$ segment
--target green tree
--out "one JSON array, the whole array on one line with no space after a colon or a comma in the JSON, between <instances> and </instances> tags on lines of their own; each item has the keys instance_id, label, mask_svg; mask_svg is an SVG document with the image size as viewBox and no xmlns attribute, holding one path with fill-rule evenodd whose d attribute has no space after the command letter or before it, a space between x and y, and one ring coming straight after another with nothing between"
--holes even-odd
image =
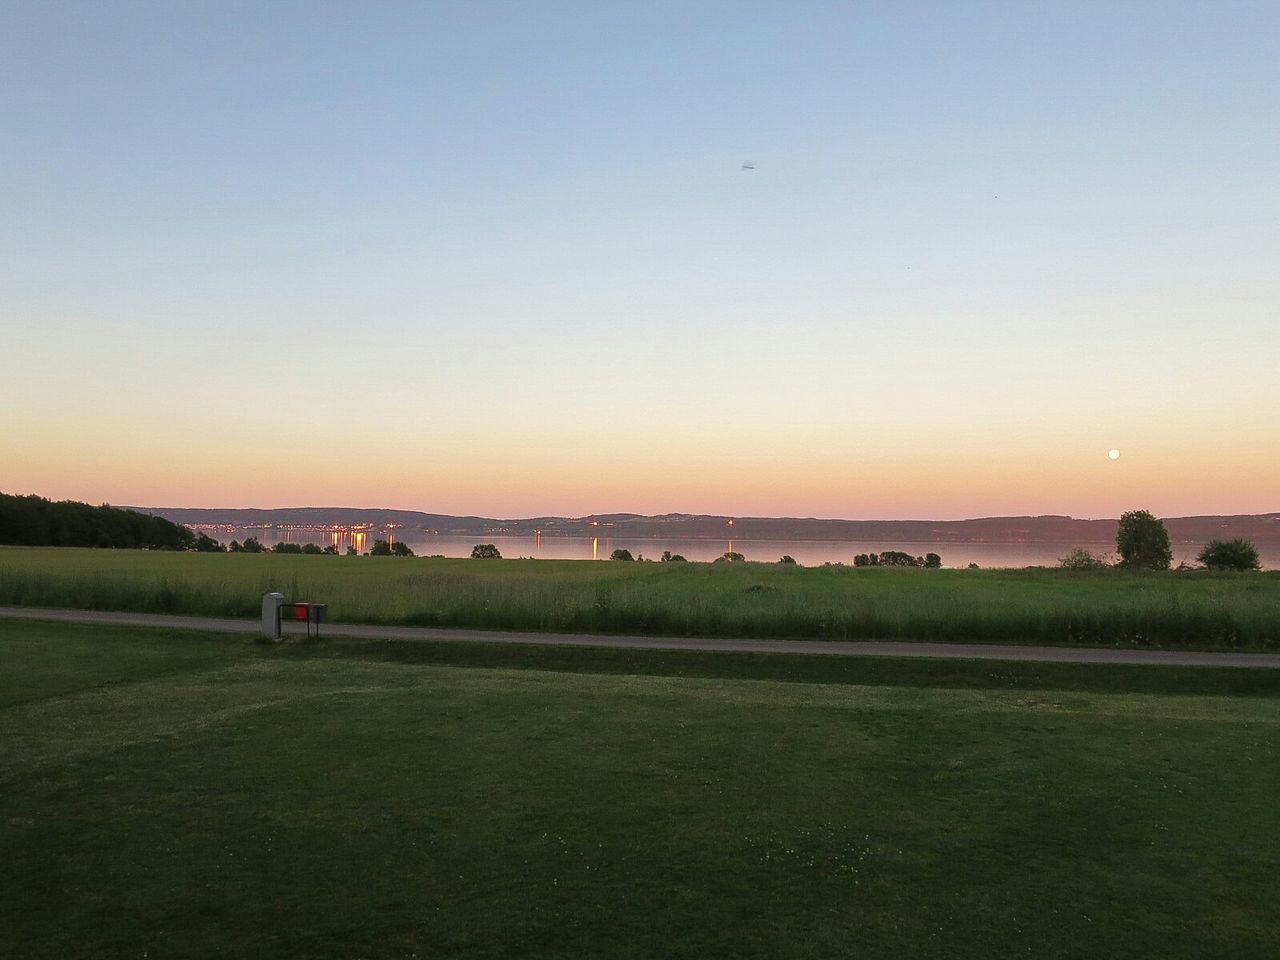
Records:
<instances>
[{"instance_id":1,"label":"green tree","mask_svg":"<svg viewBox=\"0 0 1280 960\"><path fill-rule=\"evenodd\" d=\"M262 553L266 551L260 541L253 537L250 537L245 539L242 545L242 552L249 553Z\"/></svg>"},{"instance_id":2,"label":"green tree","mask_svg":"<svg viewBox=\"0 0 1280 960\"><path fill-rule=\"evenodd\" d=\"M621 548L612 551L609 559L616 561L633 561L633 557L629 550Z\"/></svg>"},{"instance_id":3,"label":"green tree","mask_svg":"<svg viewBox=\"0 0 1280 960\"><path fill-rule=\"evenodd\" d=\"M745 562L745 556L741 553L734 551L727 551L721 556L715 559L714 563L729 562Z\"/></svg>"},{"instance_id":4,"label":"green tree","mask_svg":"<svg viewBox=\"0 0 1280 960\"><path fill-rule=\"evenodd\" d=\"M939 554L930 552L925 555L923 566L929 569L938 569L942 567L942 560Z\"/></svg>"},{"instance_id":5,"label":"green tree","mask_svg":"<svg viewBox=\"0 0 1280 960\"><path fill-rule=\"evenodd\" d=\"M323 551L318 544L308 543L303 546L302 551L304 554L311 555L322 555Z\"/></svg>"},{"instance_id":6,"label":"green tree","mask_svg":"<svg viewBox=\"0 0 1280 960\"><path fill-rule=\"evenodd\" d=\"M879 554L878 565L883 566L917 567L925 565L923 558L913 557L909 554L902 551L883 551Z\"/></svg>"},{"instance_id":7,"label":"green tree","mask_svg":"<svg viewBox=\"0 0 1280 960\"><path fill-rule=\"evenodd\" d=\"M784 555L779 559L778 563L785 565L796 565L797 561L789 555Z\"/></svg>"},{"instance_id":8,"label":"green tree","mask_svg":"<svg viewBox=\"0 0 1280 960\"><path fill-rule=\"evenodd\" d=\"M473 559L502 559L501 553L494 544L478 544L474 546L470 556Z\"/></svg>"},{"instance_id":9,"label":"green tree","mask_svg":"<svg viewBox=\"0 0 1280 960\"><path fill-rule=\"evenodd\" d=\"M1172 554L1168 532L1163 522L1146 510L1127 511L1120 517L1116 543L1121 566L1134 569L1168 570L1172 559Z\"/></svg>"},{"instance_id":10,"label":"green tree","mask_svg":"<svg viewBox=\"0 0 1280 960\"><path fill-rule=\"evenodd\" d=\"M392 556L392 549L390 543L386 540L380 539L375 541L369 553L372 556Z\"/></svg>"},{"instance_id":11,"label":"green tree","mask_svg":"<svg viewBox=\"0 0 1280 960\"><path fill-rule=\"evenodd\" d=\"M410 547L406 544L398 541L393 546L392 551L395 556L408 557L413 557L414 553Z\"/></svg>"},{"instance_id":12,"label":"green tree","mask_svg":"<svg viewBox=\"0 0 1280 960\"><path fill-rule=\"evenodd\" d=\"M1212 570L1228 570L1241 571L1258 570L1261 566L1258 551L1250 541L1242 538L1226 539L1217 539L1210 541L1197 556L1197 560Z\"/></svg>"},{"instance_id":13,"label":"green tree","mask_svg":"<svg viewBox=\"0 0 1280 960\"><path fill-rule=\"evenodd\" d=\"M302 554L304 551L302 546L296 543L278 542L271 549L271 553L282 554Z\"/></svg>"}]
</instances>

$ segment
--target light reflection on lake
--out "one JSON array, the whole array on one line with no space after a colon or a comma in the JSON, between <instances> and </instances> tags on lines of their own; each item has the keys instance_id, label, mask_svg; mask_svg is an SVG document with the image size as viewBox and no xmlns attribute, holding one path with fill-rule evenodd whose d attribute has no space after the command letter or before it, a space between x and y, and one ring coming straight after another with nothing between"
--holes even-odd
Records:
<instances>
[{"instance_id":1,"label":"light reflection on lake","mask_svg":"<svg viewBox=\"0 0 1280 960\"><path fill-rule=\"evenodd\" d=\"M367 552L378 538L405 542L419 556L468 557L477 543L493 543L505 558L607 560L615 549L627 549L633 557L657 560L668 550L691 561L712 561L731 548L750 561L775 562L784 554L809 567L833 562L852 565L855 554L899 550L918 557L937 552L946 568L966 567L973 562L984 568L1018 568L1030 566L1057 566L1059 559L1077 546L1113 559L1114 543L1022 543L862 541L806 541L655 538L572 538L568 537L477 535L464 537L375 528L326 530L300 527L256 528L222 527L208 532L224 543L254 536L268 548L278 542L334 546L343 554L353 544L359 553ZM1194 563L1202 544L1173 544L1173 564ZM1280 548L1259 548L1264 569L1280 569Z\"/></svg>"}]
</instances>

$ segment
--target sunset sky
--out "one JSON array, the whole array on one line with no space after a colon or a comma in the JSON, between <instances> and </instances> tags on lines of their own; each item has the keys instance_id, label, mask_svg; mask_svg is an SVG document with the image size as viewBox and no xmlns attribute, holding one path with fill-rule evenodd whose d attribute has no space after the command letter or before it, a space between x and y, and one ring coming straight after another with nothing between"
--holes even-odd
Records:
<instances>
[{"instance_id":1,"label":"sunset sky","mask_svg":"<svg viewBox=\"0 0 1280 960\"><path fill-rule=\"evenodd\" d=\"M35 2L0 2L0 491L121 504L179 506L347 505L506 517L621 511L946 519L1035 512L1102 518L1140 507L1165 516L1280 511L1280 3L1242 3L203 3Z\"/></svg>"}]
</instances>

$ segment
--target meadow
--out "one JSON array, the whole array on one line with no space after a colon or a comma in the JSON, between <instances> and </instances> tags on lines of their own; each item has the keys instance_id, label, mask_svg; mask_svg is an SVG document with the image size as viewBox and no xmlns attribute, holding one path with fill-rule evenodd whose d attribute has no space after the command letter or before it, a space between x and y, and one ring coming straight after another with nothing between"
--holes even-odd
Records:
<instances>
[{"instance_id":1,"label":"meadow","mask_svg":"<svg viewBox=\"0 0 1280 960\"><path fill-rule=\"evenodd\" d=\"M0 955L18 957L736 957L1273 957L1280 953L1280 855L1274 799L1280 789L1280 696L1222 695L1236 671L985 664L849 664L837 682L803 681L810 657L637 656L607 673L568 673L538 662L539 649L486 648L487 666L467 665L469 645L418 645L391 656L375 642L267 647L218 634L12 622L0 629L0 819L6 867L0 873ZM793 673L791 683L757 678L768 670Z\"/></svg>"},{"instance_id":2,"label":"meadow","mask_svg":"<svg viewBox=\"0 0 1280 960\"><path fill-rule=\"evenodd\" d=\"M255 555L0 547L0 604L256 617L262 593L278 589L291 599L327 602L332 621L501 629L703 636L964 641L1256 649L1280 648L1280 572L1250 573L1082 571L1051 569L1001 570L860 569L748 563L718 564Z\"/></svg>"}]
</instances>

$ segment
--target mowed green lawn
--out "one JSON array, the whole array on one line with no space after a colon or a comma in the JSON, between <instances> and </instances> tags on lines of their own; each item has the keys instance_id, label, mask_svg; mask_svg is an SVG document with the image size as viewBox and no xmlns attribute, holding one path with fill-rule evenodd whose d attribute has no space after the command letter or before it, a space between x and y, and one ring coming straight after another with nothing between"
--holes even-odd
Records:
<instances>
[{"instance_id":1,"label":"mowed green lawn","mask_svg":"<svg viewBox=\"0 0 1280 960\"><path fill-rule=\"evenodd\" d=\"M1001 688L1000 665L968 665L991 689L895 686L882 662L876 685L645 674L592 674L521 668L386 659L375 644L264 647L215 635L0 621L0 955L8 957L1050 957L1273 958L1280 954L1280 748L1280 697ZM748 661L727 659L727 675Z\"/></svg>"},{"instance_id":2,"label":"mowed green lawn","mask_svg":"<svg viewBox=\"0 0 1280 960\"><path fill-rule=\"evenodd\" d=\"M252 617L258 615L262 593L279 589L288 599L326 602L335 621L523 630L749 637L880 638L956 641L1263 649L1280 648L1280 572L1234 574L1055 570L894 570L745 563L715 564L214 554L13 547L0 549L0 604Z\"/></svg>"}]
</instances>

